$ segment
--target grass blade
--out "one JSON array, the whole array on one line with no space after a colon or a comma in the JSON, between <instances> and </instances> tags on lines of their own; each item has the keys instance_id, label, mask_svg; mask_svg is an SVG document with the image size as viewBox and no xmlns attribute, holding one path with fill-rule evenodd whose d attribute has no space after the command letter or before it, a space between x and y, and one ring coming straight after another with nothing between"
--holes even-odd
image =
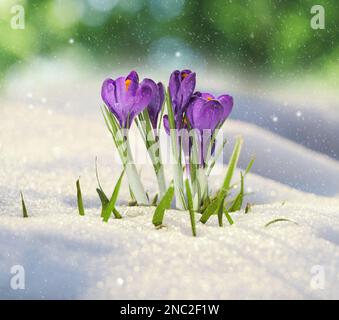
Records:
<instances>
[{"instance_id":1,"label":"grass blade","mask_svg":"<svg viewBox=\"0 0 339 320\"><path fill-rule=\"evenodd\" d=\"M247 203L246 207L245 208L245 214L247 214L251 211L251 207L252 207L250 203Z\"/></svg>"},{"instance_id":2,"label":"grass blade","mask_svg":"<svg viewBox=\"0 0 339 320\"><path fill-rule=\"evenodd\" d=\"M232 205L228 210L229 213L233 212L238 211L241 209L243 203L244 195L244 176L241 172L241 186L240 191L236 198L235 199Z\"/></svg>"},{"instance_id":3,"label":"grass blade","mask_svg":"<svg viewBox=\"0 0 339 320\"><path fill-rule=\"evenodd\" d=\"M233 152L229 163L228 168L221 191L221 196L226 194L228 192L230 185L235 169L236 169L240 154L243 142L243 138L237 138Z\"/></svg>"},{"instance_id":4,"label":"grass blade","mask_svg":"<svg viewBox=\"0 0 339 320\"><path fill-rule=\"evenodd\" d=\"M217 198L210 203L203 213L200 220L202 223L206 223L210 217L214 214L218 213L219 221L219 225L222 225L223 210L222 206L229 190L231 181L238 162L243 142L243 138L238 138L236 141L231 158L229 164L225 178L221 189L219 190Z\"/></svg>"},{"instance_id":5,"label":"grass blade","mask_svg":"<svg viewBox=\"0 0 339 320\"><path fill-rule=\"evenodd\" d=\"M109 202L109 200L104 192L99 188L96 189L96 190L100 199L102 207L101 210L101 216L102 218L106 207Z\"/></svg>"},{"instance_id":6,"label":"grass blade","mask_svg":"<svg viewBox=\"0 0 339 320\"><path fill-rule=\"evenodd\" d=\"M275 219L265 224L265 227L267 227L275 223L280 222L290 222L296 224L294 225L298 225L298 223L292 220L285 218L279 218Z\"/></svg>"},{"instance_id":7,"label":"grass blade","mask_svg":"<svg viewBox=\"0 0 339 320\"><path fill-rule=\"evenodd\" d=\"M212 200L204 211L200 219L200 223L201 222L205 224L213 214L215 214L218 208L218 201L219 200L216 199Z\"/></svg>"},{"instance_id":8,"label":"grass blade","mask_svg":"<svg viewBox=\"0 0 339 320\"><path fill-rule=\"evenodd\" d=\"M234 222L229 213L226 209L224 209L224 213L230 225L233 225L234 223Z\"/></svg>"},{"instance_id":9,"label":"grass blade","mask_svg":"<svg viewBox=\"0 0 339 320\"><path fill-rule=\"evenodd\" d=\"M113 213L115 217L115 219L122 219L122 216L118 210L114 207L113 209Z\"/></svg>"},{"instance_id":10,"label":"grass blade","mask_svg":"<svg viewBox=\"0 0 339 320\"><path fill-rule=\"evenodd\" d=\"M187 203L189 214L190 214L190 218L192 231L192 234L195 238L196 236L196 227L195 214L193 208L193 201L192 194L190 186L189 181L187 178L185 182L186 186Z\"/></svg>"},{"instance_id":11,"label":"grass blade","mask_svg":"<svg viewBox=\"0 0 339 320\"><path fill-rule=\"evenodd\" d=\"M105 208L103 214L102 214L104 223L105 222L108 222L112 212L116 211L115 206L116 201L119 193L123 176L125 171L123 170L116 185L114 189L110 200L109 201L109 202ZM121 216L120 217L121 219Z\"/></svg>"},{"instance_id":12,"label":"grass blade","mask_svg":"<svg viewBox=\"0 0 339 320\"><path fill-rule=\"evenodd\" d=\"M245 171L244 176L246 176L250 171L255 161L255 157L253 157L249 163Z\"/></svg>"},{"instance_id":13,"label":"grass blade","mask_svg":"<svg viewBox=\"0 0 339 320\"><path fill-rule=\"evenodd\" d=\"M21 198L22 209L23 215L24 218L28 218L28 214L26 206L24 199L23 194L24 193L20 192Z\"/></svg>"},{"instance_id":14,"label":"grass blade","mask_svg":"<svg viewBox=\"0 0 339 320\"><path fill-rule=\"evenodd\" d=\"M225 137L221 145L216 152L214 157L213 158L212 162L210 164L207 169L207 176L209 176L217 161L221 154L224 149L225 145L226 145L228 140Z\"/></svg>"},{"instance_id":15,"label":"grass blade","mask_svg":"<svg viewBox=\"0 0 339 320\"><path fill-rule=\"evenodd\" d=\"M80 178L76 181L77 195L77 202L79 215L84 216L85 214L82 195L80 184Z\"/></svg>"},{"instance_id":16,"label":"grass blade","mask_svg":"<svg viewBox=\"0 0 339 320\"><path fill-rule=\"evenodd\" d=\"M158 193L156 194L155 195L151 203L151 206L156 206L157 205L158 197Z\"/></svg>"},{"instance_id":17,"label":"grass blade","mask_svg":"<svg viewBox=\"0 0 339 320\"><path fill-rule=\"evenodd\" d=\"M97 165L97 157L95 160L96 178L97 179L98 187L96 190L98 194L99 198L101 202L102 207L101 212L101 216L103 219L103 216L105 209L109 202L109 200L102 188L99 177ZM115 207L113 210L113 213L116 219L121 219L122 217L118 210Z\"/></svg>"},{"instance_id":18,"label":"grass blade","mask_svg":"<svg viewBox=\"0 0 339 320\"><path fill-rule=\"evenodd\" d=\"M156 227L162 225L165 211L170 208L172 200L174 196L174 188L173 184L171 184L164 195L161 199L158 205L155 210L153 217L152 222Z\"/></svg>"}]
</instances>

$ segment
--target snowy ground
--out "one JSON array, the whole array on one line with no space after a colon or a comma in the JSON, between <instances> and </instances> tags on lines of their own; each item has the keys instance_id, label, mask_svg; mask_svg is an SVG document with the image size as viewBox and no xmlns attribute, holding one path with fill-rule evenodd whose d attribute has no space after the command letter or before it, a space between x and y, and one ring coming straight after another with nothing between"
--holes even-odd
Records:
<instances>
[{"instance_id":1,"label":"snowy ground","mask_svg":"<svg viewBox=\"0 0 339 320\"><path fill-rule=\"evenodd\" d=\"M103 224L99 217L100 206L95 192L96 185L93 159L98 156L99 169L104 189L109 193L120 172L119 165L115 162L113 144L107 133L98 110L96 94L101 83L79 83L77 77L69 78L69 83L33 80L23 77L20 98L15 99L15 85L9 85L0 105L0 298L156 298L234 299L239 298L339 298L339 163L331 152L318 153L317 142L310 146L280 132L284 126L284 117L280 118L280 130L256 123L248 124L246 119L231 120L224 128L230 139L241 133L245 139L245 146L240 165L244 167L252 154L256 154L256 163L246 182L247 191L253 192L246 200L254 204L252 211L246 215L242 212L235 214L235 225L219 228L213 219L206 225L198 224L198 238L191 237L188 213L170 210L165 217L166 228L155 230L151 223L152 208L126 208L124 204L128 198L126 180L121 191L120 209L124 216L123 220L110 220L108 224ZM22 265L26 273L26 290L13 290L10 286L12 265ZM77 215L75 195L75 181L80 175L87 216L83 217ZM154 181L147 167L142 167L143 180L151 194L156 191ZM26 220L21 217L19 190L24 192L30 217ZM211 181L216 188L222 179L223 168L220 163ZM264 228L265 224L275 218L288 218L298 223L282 222ZM304 117L303 134L311 127L315 118ZM257 105L256 112L264 110L260 118L271 118L269 112ZM74 97L81 86L85 96L76 101ZM322 125L320 131L335 136L337 128L326 131ZM75 92L69 89L71 83L77 83ZM331 139L325 149L333 150ZM287 109L294 114L296 109ZM275 102L271 100L272 110Z\"/></svg>"}]
</instances>

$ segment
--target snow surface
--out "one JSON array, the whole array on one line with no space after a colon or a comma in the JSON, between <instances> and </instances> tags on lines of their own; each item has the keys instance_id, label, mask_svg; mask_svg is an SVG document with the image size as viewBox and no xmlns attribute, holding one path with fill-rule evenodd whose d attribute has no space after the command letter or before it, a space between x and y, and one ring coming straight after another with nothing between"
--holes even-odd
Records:
<instances>
[{"instance_id":1,"label":"snow surface","mask_svg":"<svg viewBox=\"0 0 339 320\"><path fill-rule=\"evenodd\" d=\"M83 84L84 96L74 106L68 83L79 80L75 77L51 86L51 82L35 92L29 88L33 82L22 82L23 97L15 99L11 91L16 86L8 85L7 98L0 101L0 298L75 299L91 298L134 299L222 299L253 298L266 299L339 298L339 182L339 165L335 158L308 149L297 141L274 130L237 120L229 120L224 132L232 139L241 133L246 140L239 167L244 168L253 153L257 159L252 173L246 179L247 201L253 204L252 211L246 214L242 211L234 215L235 225L218 228L216 219L212 218L206 225L197 224L198 238L191 237L189 217L186 212L171 210L165 214L165 228L156 231L151 222L153 208L129 208L125 206L129 196L126 179L119 198L119 208L124 216L122 220L111 220L106 225L99 219L100 205L95 191L96 185L94 160L97 155L101 181L106 192L110 193L121 169L116 160L112 141L104 125L95 97L99 83ZM25 290L13 290L10 286L12 265L23 265L26 277ZM75 180L80 176L87 216L81 217L77 214ZM149 166L143 165L141 174L148 191L153 195L156 191L156 185ZM212 187L217 188L222 181L225 168L219 163L211 180ZM20 189L24 194L30 218L22 219L19 194ZM282 222L265 227L266 223L276 218L288 218L298 223ZM143 148L137 142L137 155L142 158ZM230 144L223 159L226 164L231 148ZM318 282L317 269L323 281Z\"/></svg>"}]
</instances>

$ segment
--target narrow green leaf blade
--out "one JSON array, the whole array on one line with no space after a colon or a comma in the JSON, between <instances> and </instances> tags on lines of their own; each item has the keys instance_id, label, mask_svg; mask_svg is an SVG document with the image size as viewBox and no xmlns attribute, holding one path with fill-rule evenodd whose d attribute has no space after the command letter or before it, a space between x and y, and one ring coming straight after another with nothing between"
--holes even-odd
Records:
<instances>
[{"instance_id":1,"label":"narrow green leaf blade","mask_svg":"<svg viewBox=\"0 0 339 320\"><path fill-rule=\"evenodd\" d=\"M218 199L213 199L215 200L212 200L203 213L200 219L200 223L201 221L204 225L206 223L213 214L215 214L218 208Z\"/></svg>"},{"instance_id":2,"label":"narrow green leaf blade","mask_svg":"<svg viewBox=\"0 0 339 320\"><path fill-rule=\"evenodd\" d=\"M265 224L265 227L267 227L275 223L280 222L291 222L295 224L296 225L298 225L298 223L290 219L284 218L279 218L275 219Z\"/></svg>"},{"instance_id":3,"label":"narrow green leaf blade","mask_svg":"<svg viewBox=\"0 0 339 320\"><path fill-rule=\"evenodd\" d=\"M234 201L232 205L228 210L228 212L232 212L239 211L241 208L243 203L244 195L244 176L241 172L241 186L240 191Z\"/></svg>"},{"instance_id":4,"label":"narrow green leaf blade","mask_svg":"<svg viewBox=\"0 0 339 320\"><path fill-rule=\"evenodd\" d=\"M113 209L113 213L115 217L115 219L122 219L122 216L118 210L114 207Z\"/></svg>"},{"instance_id":5,"label":"narrow green leaf blade","mask_svg":"<svg viewBox=\"0 0 339 320\"><path fill-rule=\"evenodd\" d=\"M103 217L103 214L107 205L109 202L109 200L104 192L99 188L96 189L96 190L100 199L102 207L101 212L101 217Z\"/></svg>"},{"instance_id":6,"label":"narrow green leaf blade","mask_svg":"<svg viewBox=\"0 0 339 320\"><path fill-rule=\"evenodd\" d=\"M226 209L224 209L224 213L230 225L233 225L234 223L234 222L229 213Z\"/></svg>"},{"instance_id":7,"label":"narrow green leaf blade","mask_svg":"<svg viewBox=\"0 0 339 320\"><path fill-rule=\"evenodd\" d=\"M115 207L115 205L120 189L125 170L123 170L115 187L110 200L105 209L103 213L103 221L107 223Z\"/></svg>"},{"instance_id":8,"label":"narrow green leaf blade","mask_svg":"<svg viewBox=\"0 0 339 320\"><path fill-rule=\"evenodd\" d=\"M196 227L195 214L193 208L193 199L190 185L188 179L186 179L185 183L186 187L187 203L190 216L191 226L192 230L192 234L195 238L196 236Z\"/></svg>"},{"instance_id":9,"label":"narrow green leaf blade","mask_svg":"<svg viewBox=\"0 0 339 320\"><path fill-rule=\"evenodd\" d=\"M250 171L255 161L255 157L253 157L250 161L245 171L244 176L246 176Z\"/></svg>"},{"instance_id":10,"label":"narrow green leaf blade","mask_svg":"<svg viewBox=\"0 0 339 320\"><path fill-rule=\"evenodd\" d=\"M230 160L229 163L226 175L224 181L223 185L222 190L221 190L223 194L227 193L235 170L236 169L240 154L243 142L243 140L240 136L240 138L237 138L233 152Z\"/></svg>"},{"instance_id":11,"label":"narrow green leaf blade","mask_svg":"<svg viewBox=\"0 0 339 320\"><path fill-rule=\"evenodd\" d=\"M207 176L209 176L216 163L216 162L220 156L228 140L225 137L221 145L216 152L214 157L213 157L212 161L208 167L207 168Z\"/></svg>"},{"instance_id":12,"label":"narrow green leaf blade","mask_svg":"<svg viewBox=\"0 0 339 320\"><path fill-rule=\"evenodd\" d=\"M151 203L151 206L156 206L157 205L158 197L159 196L157 192L157 195L156 193Z\"/></svg>"},{"instance_id":13,"label":"narrow green leaf blade","mask_svg":"<svg viewBox=\"0 0 339 320\"><path fill-rule=\"evenodd\" d=\"M24 193L20 192L21 198L22 209L23 215L24 218L28 218L28 214L26 206L24 199L23 194Z\"/></svg>"},{"instance_id":14,"label":"narrow green leaf blade","mask_svg":"<svg viewBox=\"0 0 339 320\"><path fill-rule=\"evenodd\" d=\"M152 222L156 227L162 225L164 215L165 211L166 210L170 208L172 200L174 196L174 186L171 184L164 195L161 199L158 205L155 210L153 217Z\"/></svg>"},{"instance_id":15,"label":"narrow green leaf blade","mask_svg":"<svg viewBox=\"0 0 339 320\"><path fill-rule=\"evenodd\" d=\"M224 226L223 225L223 220L224 204L224 198L221 198L221 200L218 199L218 222L220 227Z\"/></svg>"},{"instance_id":16,"label":"narrow green leaf blade","mask_svg":"<svg viewBox=\"0 0 339 320\"><path fill-rule=\"evenodd\" d=\"M85 214L82 195L80 184L80 178L76 181L77 195L77 202L79 215L84 216Z\"/></svg>"}]
</instances>

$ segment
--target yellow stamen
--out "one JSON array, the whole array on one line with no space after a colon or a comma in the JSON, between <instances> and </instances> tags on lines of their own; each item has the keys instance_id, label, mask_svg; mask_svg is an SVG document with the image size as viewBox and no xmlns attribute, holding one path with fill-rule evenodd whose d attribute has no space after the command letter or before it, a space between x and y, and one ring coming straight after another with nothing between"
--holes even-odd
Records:
<instances>
[{"instance_id":1,"label":"yellow stamen","mask_svg":"<svg viewBox=\"0 0 339 320\"><path fill-rule=\"evenodd\" d=\"M181 78L182 76L182 80L186 78L188 75L188 73L182 73Z\"/></svg>"},{"instance_id":2,"label":"yellow stamen","mask_svg":"<svg viewBox=\"0 0 339 320\"><path fill-rule=\"evenodd\" d=\"M208 102L209 101L214 99L210 97L207 97Z\"/></svg>"},{"instance_id":3,"label":"yellow stamen","mask_svg":"<svg viewBox=\"0 0 339 320\"><path fill-rule=\"evenodd\" d=\"M125 86L127 92L132 81L130 79L126 79L128 80L125 80Z\"/></svg>"}]
</instances>

